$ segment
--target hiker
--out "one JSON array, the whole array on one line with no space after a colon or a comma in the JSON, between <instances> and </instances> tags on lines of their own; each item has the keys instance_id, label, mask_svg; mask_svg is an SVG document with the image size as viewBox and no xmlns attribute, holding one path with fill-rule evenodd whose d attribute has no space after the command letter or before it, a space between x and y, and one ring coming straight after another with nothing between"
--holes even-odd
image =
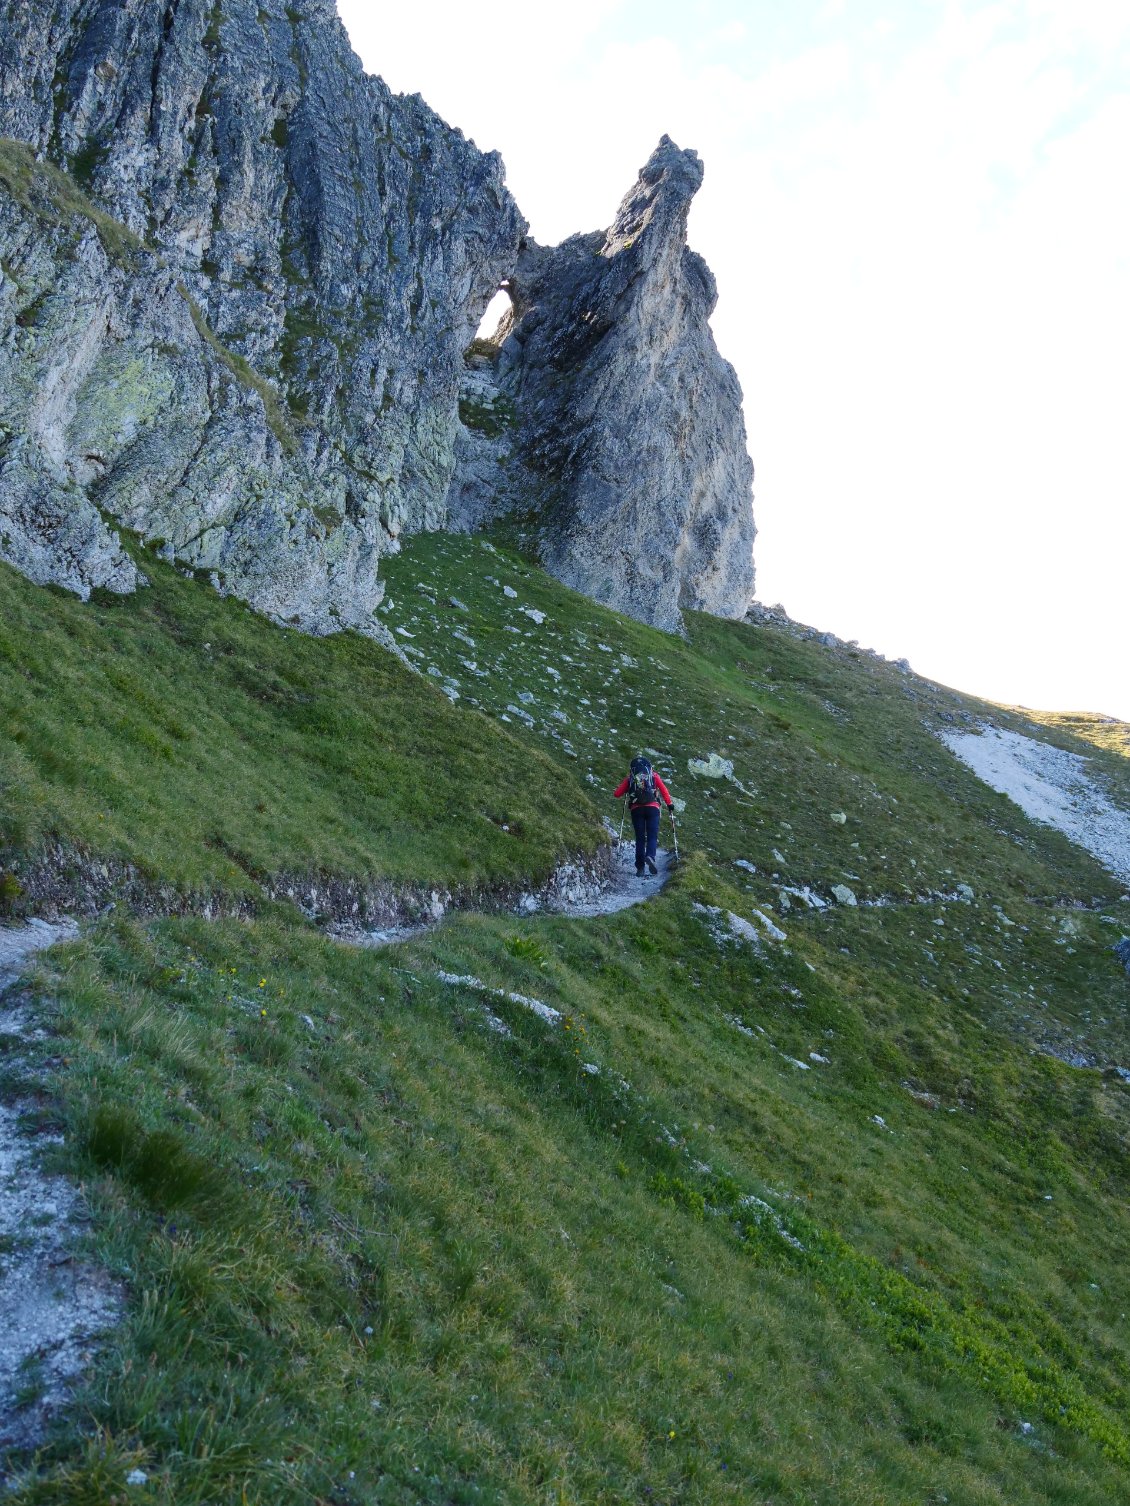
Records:
<instances>
[{"instance_id":1,"label":"hiker","mask_svg":"<svg viewBox=\"0 0 1130 1506\"><path fill-rule=\"evenodd\" d=\"M613 793L615 799L627 794L635 836L635 870L638 877L645 877L645 862L650 876L657 875L656 855L660 815L660 795L670 812L673 804L669 791L646 757L641 754L632 759L628 774Z\"/></svg>"}]
</instances>

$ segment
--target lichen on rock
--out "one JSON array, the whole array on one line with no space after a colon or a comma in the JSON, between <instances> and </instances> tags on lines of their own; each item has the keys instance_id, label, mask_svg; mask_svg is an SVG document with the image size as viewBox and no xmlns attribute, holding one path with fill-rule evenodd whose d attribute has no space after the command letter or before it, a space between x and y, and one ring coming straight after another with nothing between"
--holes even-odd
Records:
<instances>
[{"instance_id":1,"label":"lichen on rock","mask_svg":"<svg viewBox=\"0 0 1130 1506\"><path fill-rule=\"evenodd\" d=\"M514 256L525 225L504 185L502 163L447 126L417 97L401 98L363 71L328 0L187 0L166 8L138 0L54 0L38 8L0 0L0 134L8 171L0 198L0 463L3 485L0 555L34 577L80 591L134 588L139 574L113 530L121 522L281 621L319 632L350 625L374 632L378 560L403 531L442 526L452 467L462 353Z\"/></svg>"},{"instance_id":2,"label":"lichen on rock","mask_svg":"<svg viewBox=\"0 0 1130 1506\"><path fill-rule=\"evenodd\" d=\"M599 600L664 628L679 628L684 607L741 617L753 587L751 480L736 376L715 350L708 322L716 291L706 264L686 247L686 214L703 172L696 156L662 140L608 231L538 248L505 186L502 162L441 121L418 96L399 97L361 68L330 0L187 0L161 7L144 0L0 0L0 556L31 577L78 592L134 590L145 579L122 528L277 620L318 634L349 627L378 635L379 560L406 532L487 524L509 510L535 517L543 560L558 577ZM502 284L515 304L501 341L471 346L482 312Z\"/></svg>"}]
</instances>

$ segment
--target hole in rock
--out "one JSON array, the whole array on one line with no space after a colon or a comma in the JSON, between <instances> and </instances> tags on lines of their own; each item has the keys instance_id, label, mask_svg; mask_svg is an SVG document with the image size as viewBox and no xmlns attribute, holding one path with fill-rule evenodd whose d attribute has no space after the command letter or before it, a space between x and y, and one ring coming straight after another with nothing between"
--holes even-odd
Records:
<instances>
[{"instance_id":1,"label":"hole in rock","mask_svg":"<svg viewBox=\"0 0 1130 1506\"><path fill-rule=\"evenodd\" d=\"M500 288L488 304L478 328L476 339L496 343L496 337L503 322L512 312L512 302L506 286Z\"/></svg>"}]
</instances>

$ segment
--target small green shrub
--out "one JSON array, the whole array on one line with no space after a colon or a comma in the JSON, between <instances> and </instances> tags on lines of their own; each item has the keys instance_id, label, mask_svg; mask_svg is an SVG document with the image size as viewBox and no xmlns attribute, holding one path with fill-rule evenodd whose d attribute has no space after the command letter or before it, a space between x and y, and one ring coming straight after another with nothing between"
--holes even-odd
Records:
<instances>
[{"instance_id":1,"label":"small green shrub","mask_svg":"<svg viewBox=\"0 0 1130 1506\"><path fill-rule=\"evenodd\" d=\"M7 871L0 873L0 914L10 915L23 892L22 886L14 874Z\"/></svg>"},{"instance_id":2,"label":"small green shrub","mask_svg":"<svg viewBox=\"0 0 1130 1506\"><path fill-rule=\"evenodd\" d=\"M519 934L512 934L505 939L504 946L507 953L514 958L529 962L543 971L548 965L549 957L544 946L535 937Z\"/></svg>"}]
</instances>

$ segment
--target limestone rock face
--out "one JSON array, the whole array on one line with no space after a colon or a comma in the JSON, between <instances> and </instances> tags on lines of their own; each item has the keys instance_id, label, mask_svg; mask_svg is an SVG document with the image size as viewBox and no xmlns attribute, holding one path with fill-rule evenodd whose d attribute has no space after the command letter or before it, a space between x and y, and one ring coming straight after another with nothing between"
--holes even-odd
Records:
<instances>
[{"instance_id":1,"label":"limestone rock face","mask_svg":"<svg viewBox=\"0 0 1130 1506\"><path fill-rule=\"evenodd\" d=\"M138 574L112 530L118 520L275 617L317 631L368 624L380 596L376 562L404 530L442 526L452 469L463 353L489 300L513 264L525 224L505 189L500 158L480 152L415 98L396 97L353 56L331 0L77 0L0 0L0 194L0 555L34 577L77 589L132 589Z\"/></svg>"},{"instance_id":2,"label":"limestone rock face","mask_svg":"<svg viewBox=\"0 0 1130 1506\"><path fill-rule=\"evenodd\" d=\"M702 259L686 247L687 213L703 177L699 158L663 137L607 232L574 237L552 250L527 243L509 280L513 314L501 330L500 381L518 413L517 456L534 479L532 496L541 510L541 548L545 564L562 581L614 608L665 629L679 628L684 607L740 619L753 593L752 465L747 454L740 388L733 368L716 351L708 320L717 296L713 277Z\"/></svg>"},{"instance_id":3,"label":"limestone rock face","mask_svg":"<svg viewBox=\"0 0 1130 1506\"><path fill-rule=\"evenodd\" d=\"M545 250L528 241L496 153L484 154L414 97L395 96L354 57L330 0L0 0L0 557L39 582L128 593L144 581L129 534L281 622L319 633L348 627L377 634L378 561L407 531L484 525L509 509L537 517L545 562L563 581L660 627L678 628L683 607L740 617L753 593L751 480L736 377L715 350L708 323L716 292L709 270L686 246L686 212L702 176L697 157L663 140L609 230ZM484 308L503 283L515 303L504 343L470 348Z\"/></svg>"}]
</instances>

